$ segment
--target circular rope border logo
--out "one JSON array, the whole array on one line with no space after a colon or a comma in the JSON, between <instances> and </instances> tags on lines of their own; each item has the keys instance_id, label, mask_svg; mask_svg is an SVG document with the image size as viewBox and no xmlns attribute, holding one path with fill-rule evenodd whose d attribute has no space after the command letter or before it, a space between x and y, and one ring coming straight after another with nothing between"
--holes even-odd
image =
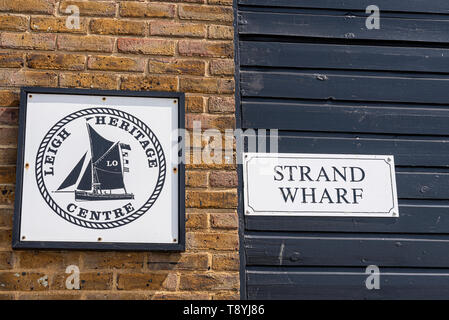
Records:
<instances>
[{"instance_id":1,"label":"circular rope border logo","mask_svg":"<svg viewBox=\"0 0 449 320\"><path fill-rule=\"evenodd\" d=\"M125 112L119 110L108 108L88 108L72 113L56 123L48 132L45 136L40 145L36 157L36 179L39 190L42 196L46 202L59 216L68 221L79 226L92 229L111 229L125 225L137 219L149 210L157 199L161 192L165 181L166 171L166 162L164 153L160 142L150 128L144 123L135 117ZM90 222L74 217L59 207L50 195L45 185L42 167L44 154L48 144L55 134L65 125L74 120L87 115L102 114L114 115L123 118L134 124L146 133L153 144L159 161L159 172L157 182L153 192L144 205L135 212L124 218L111 222Z\"/></svg>"}]
</instances>

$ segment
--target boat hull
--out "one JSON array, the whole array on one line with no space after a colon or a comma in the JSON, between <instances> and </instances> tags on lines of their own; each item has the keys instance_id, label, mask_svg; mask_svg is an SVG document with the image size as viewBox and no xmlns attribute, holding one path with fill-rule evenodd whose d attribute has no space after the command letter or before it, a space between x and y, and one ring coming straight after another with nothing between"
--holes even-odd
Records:
<instances>
[{"instance_id":1,"label":"boat hull","mask_svg":"<svg viewBox=\"0 0 449 320\"><path fill-rule=\"evenodd\" d=\"M134 194L127 193L121 194L102 194L86 192L75 191L75 200L78 201L92 201L121 200L125 200L134 199Z\"/></svg>"}]
</instances>

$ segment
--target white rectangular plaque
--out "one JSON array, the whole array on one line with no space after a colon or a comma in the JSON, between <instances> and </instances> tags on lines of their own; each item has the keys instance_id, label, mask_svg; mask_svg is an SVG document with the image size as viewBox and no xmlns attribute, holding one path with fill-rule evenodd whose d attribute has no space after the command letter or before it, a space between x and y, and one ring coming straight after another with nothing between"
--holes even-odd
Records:
<instances>
[{"instance_id":1,"label":"white rectangular plaque","mask_svg":"<svg viewBox=\"0 0 449 320\"><path fill-rule=\"evenodd\" d=\"M250 215L309 216L345 216L376 217L399 217L395 176L394 156L388 155L357 155L333 154L245 153L243 165L244 185L244 200L245 214Z\"/></svg>"}]
</instances>

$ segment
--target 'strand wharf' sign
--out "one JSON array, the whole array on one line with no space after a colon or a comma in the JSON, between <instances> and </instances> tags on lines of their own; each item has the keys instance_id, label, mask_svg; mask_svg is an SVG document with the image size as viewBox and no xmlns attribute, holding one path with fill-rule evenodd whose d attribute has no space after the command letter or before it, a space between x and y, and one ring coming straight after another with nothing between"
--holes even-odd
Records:
<instances>
[{"instance_id":1,"label":"'strand wharf' sign","mask_svg":"<svg viewBox=\"0 0 449 320\"><path fill-rule=\"evenodd\" d=\"M245 153L243 167L244 177L244 197L245 213L249 215L333 216L393 217L397 217L399 213L398 208L394 164L394 157L386 155L354 155L332 154L293 154Z\"/></svg>"}]
</instances>

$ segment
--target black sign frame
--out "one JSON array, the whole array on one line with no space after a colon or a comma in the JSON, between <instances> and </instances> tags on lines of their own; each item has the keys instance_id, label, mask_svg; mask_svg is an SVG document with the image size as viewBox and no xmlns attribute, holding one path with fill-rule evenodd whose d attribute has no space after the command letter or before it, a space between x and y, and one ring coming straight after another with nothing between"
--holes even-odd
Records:
<instances>
[{"instance_id":1,"label":"black sign frame","mask_svg":"<svg viewBox=\"0 0 449 320\"><path fill-rule=\"evenodd\" d=\"M20 227L21 225L23 177L25 146L26 116L27 112L28 94L38 93L53 94L87 95L104 96L142 97L153 98L169 98L178 99L178 129L185 129L185 94L181 92L137 91L108 90L86 89L62 88L30 87L22 87L20 94L19 125L19 129L17 153L16 176L15 199L13 220L12 249L60 249L67 250L132 251L185 251L185 163L184 159L178 165L178 238L176 243L128 243L106 242L73 242L51 241L21 241ZM180 136L178 139L182 145L182 149L184 152L184 137Z\"/></svg>"}]
</instances>

